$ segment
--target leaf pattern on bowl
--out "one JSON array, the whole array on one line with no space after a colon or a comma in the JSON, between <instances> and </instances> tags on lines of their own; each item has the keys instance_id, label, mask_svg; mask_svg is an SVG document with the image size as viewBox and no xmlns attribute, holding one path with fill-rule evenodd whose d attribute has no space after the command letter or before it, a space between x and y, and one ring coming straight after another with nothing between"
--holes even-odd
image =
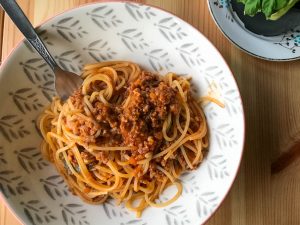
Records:
<instances>
[{"instance_id":1,"label":"leaf pattern on bowl","mask_svg":"<svg viewBox=\"0 0 300 225\"><path fill-rule=\"evenodd\" d=\"M3 150L4 150L2 146L0 146L0 163L5 164L7 164L7 160L5 159L5 155Z\"/></svg>"},{"instance_id":2,"label":"leaf pattern on bowl","mask_svg":"<svg viewBox=\"0 0 300 225\"><path fill-rule=\"evenodd\" d=\"M123 23L116 15L115 10L107 6L100 6L102 7L98 7L87 13L91 18L92 21L100 28L105 31L113 27L117 27L121 24Z\"/></svg>"},{"instance_id":3,"label":"leaf pattern on bowl","mask_svg":"<svg viewBox=\"0 0 300 225\"><path fill-rule=\"evenodd\" d=\"M31 191L30 190L27 185L25 185L24 181L22 178L22 176L11 170L2 170L4 171L0 171L0 190L6 198L13 196L21 195L29 191Z\"/></svg>"},{"instance_id":4,"label":"leaf pattern on bowl","mask_svg":"<svg viewBox=\"0 0 300 225\"><path fill-rule=\"evenodd\" d=\"M240 99L239 94L236 90L232 89L228 89L223 93L223 97L225 102L225 108L228 112L230 116L235 115L241 112L242 110L241 104L236 104L239 100Z\"/></svg>"},{"instance_id":5,"label":"leaf pattern on bowl","mask_svg":"<svg viewBox=\"0 0 300 225\"><path fill-rule=\"evenodd\" d=\"M236 139L236 135L235 134L234 129L230 124L226 123L227 124L222 124L214 128L215 134L219 148L222 149L228 148L228 147L232 148L233 146L238 144Z\"/></svg>"},{"instance_id":6,"label":"leaf pattern on bowl","mask_svg":"<svg viewBox=\"0 0 300 225\"><path fill-rule=\"evenodd\" d=\"M57 220L57 217L53 215L52 211L47 208L49 207L46 206L38 200L31 200L27 202L20 201L20 205L24 207L23 208L24 212L31 224L36 225L40 224L49 223Z\"/></svg>"},{"instance_id":7,"label":"leaf pattern on bowl","mask_svg":"<svg viewBox=\"0 0 300 225\"><path fill-rule=\"evenodd\" d=\"M44 29L41 28L37 29L37 33L44 43L45 44L50 47L54 45L52 41L52 39L51 41L48 35L49 32L45 29Z\"/></svg>"},{"instance_id":8,"label":"leaf pattern on bowl","mask_svg":"<svg viewBox=\"0 0 300 225\"><path fill-rule=\"evenodd\" d=\"M217 106L214 104L209 104L211 105L206 105L205 107L208 112L207 114L209 119L213 119L217 117L218 115L218 113L216 111L216 107L220 107L218 106Z\"/></svg>"},{"instance_id":9,"label":"leaf pattern on bowl","mask_svg":"<svg viewBox=\"0 0 300 225\"><path fill-rule=\"evenodd\" d=\"M181 45L177 48L176 49L184 62L188 67L201 66L204 62L205 64L205 60L201 55L199 46L197 46L193 43L186 43Z\"/></svg>"},{"instance_id":10,"label":"leaf pattern on bowl","mask_svg":"<svg viewBox=\"0 0 300 225\"><path fill-rule=\"evenodd\" d=\"M39 117L35 118L31 121L31 122L35 130L37 135L41 138L43 138L43 134L42 136L39 126Z\"/></svg>"},{"instance_id":11,"label":"leaf pattern on bowl","mask_svg":"<svg viewBox=\"0 0 300 225\"><path fill-rule=\"evenodd\" d=\"M71 224L76 225L88 225L90 224L87 219L86 214L87 211L82 204L72 203L68 203L70 204L60 204L61 212L62 217L65 224L67 225Z\"/></svg>"},{"instance_id":12,"label":"leaf pattern on bowl","mask_svg":"<svg viewBox=\"0 0 300 225\"><path fill-rule=\"evenodd\" d=\"M116 34L121 37L121 40L126 47L132 52L136 50L142 50L147 47L149 47L149 45L145 40L143 36L143 32L135 28L131 28L133 29L127 29L121 32Z\"/></svg>"},{"instance_id":13,"label":"leaf pattern on bowl","mask_svg":"<svg viewBox=\"0 0 300 225\"><path fill-rule=\"evenodd\" d=\"M68 50L54 57L56 60L59 66L64 70L72 72L79 74L81 72L83 65L83 61L80 54L78 53L74 50Z\"/></svg>"},{"instance_id":14,"label":"leaf pattern on bowl","mask_svg":"<svg viewBox=\"0 0 300 225\"><path fill-rule=\"evenodd\" d=\"M102 40L104 39L98 39L100 40L96 40L90 43L87 47L83 48L84 51L87 51L90 56L97 62L101 61L110 60L114 58L112 57L116 57L117 53L116 51L112 49L113 48L109 45L108 41Z\"/></svg>"},{"instance_id":15,"label":"leaf pattern on bowl","mask_svg":"<svg viewBox=\"0 0 300 225\"><path fill-rule=\"evenodd\" d=\"M174 17L169 17L159 20L157 24L156 22L154 25L158 27L159 31L164 38L169 42L173 42L178 40L182 40L185 37L187 37L187 33L180 27L177 21Z\"/></svg>"},{"instance_id":16,"label":"leaf pattern on bowl","mask_svg":"<svg viewBox=\"0 0 300 225\"><path fill-rule=\"evenodd\" d=\"M132 18L137 21L145 19L149 19L148 20L152 19L157 16L156 15L154 11L153 13L152 7L143 5L141 4L133 4L128 2L124 4L127 11Z\"/></svg>"},{"instance_id":17,"label":"leaf pattern on bowl","mask_svg":"<svg viewBox=\"0 0 300 225\"><path fill-rule=\"evenodd\" d=\"M198 217L204 217L213 212L213 210L217 207L217 203L218 197L215 193L216 192L203 192L198 198L196 202L196 209Z\"/></svg>"},{"instance_id":18,"label":"leaf pattern on bowl","mask_svg":"<svg viewBox=\"0 0 300 225\"><path fill-rule=\"evenodd\" d=\"M11 96L14 103L17 107L23 114L29 113L35 110L36 111L40 110L44 106L41 102L38 96L37 97L37 92L36 92L31 88L23 88L19 89L14 92L9 92L10 97Z\"/></svg>"},{"instance_id":19,"label":"leaf pattern on bowl","mask_svg":"<svg viewBox=\"0 0 300 225\"><path fill-rule=\"evenodd\" d=\"M69 194L69 193L67 185L64 181L64 179L59 175L52 175L44 179L42 178L41 177L40 181L43 185L44 190L51 199L56 200L62 197L70 195Z\"/></svg>"},{"instance_id":20,"label":"leaf pattern on bowl","mask_svg":"<svg viewBox=\"0 0 300 225\"><path fill-rule=\"evenodd\" d=\"M121 222L120 225L146 225L148 224L141 219L131 219L133 220L129 220L125 222Z\"/></svg>"},{"instance_id":21,"label":"leaf pattern on bowl","mask_svg":"<svg viewBox=\"0 0 300 225\"><path fill-rule=\"evenodd\" d=\"M170 57L168 52L162 49L153 49L155 50L151 50L149 53L145 53L146 56L148 56L148 60L153 70L158 72L164 69L169 70L174 67L174 66L170 60Z\"/></svg>"},{"instance_id":22,"label":"leaf pattern on bowl","mask_svg":"<svg viewBox=\"0 0 300 225\"><path fill-rule=\"evenodd\" d=\"M3 137L5 139L9 142L22 138L23 138L31 133L25 127L23 119L16 115L5 115L0 118L0 133Z\"/></svg>"},{"instance_id":23,"label":"leaf pattern on bowl","mask_svg":"<svg viewBox=\"0 0 300 225\"><path fill-rule=\"evenodd\" d=\"M217 83L221 93L221 98L224 100L225 108L228 112L230 116L233 116L238 114L242 112L242 106L238 90L234 89L232 89L226 78L225 76L224 78L224 71L217 66L207 66L204 71L205 79L208 85L208 86L212 83Z\"/></svg>"},{"instance_id":24,"label":"leaf pattern on bowl","mask_svg":"<svg viewBox=\"0 0 300 225\"><path fill-rule=\"evenodd\" d=\"M17 155L17 159L21 167L28 173L30 173L34 171L43 169L45 167L49 166L48 162L45 161L42 157L40 150L34 147L26 147L28 148L23 148L17 151L15 151L13 152Z\"/></svg>"},{"instance_id":25,"label":"leaf pattern on bowl","mask_svg":"<svg viewBox=\"0 0 300 225\"><path fill-rule=\"evenodd\" d=\"M23 62L18 63L21 65L24 72L29 81L34 84L37 88L41 90L43 95L50 101L55 94L54 85L54 77L53 73L50 68L45 61L41 58L31 58Z\"/></svg>"},{"instance_id":26,"label":"leaf pattern on bowl","mask_svg":"<svg viewBox=\"0 0 300 225\"><path fill-rule=\"evenodd\" d=\"M174 205L176 206L168 207L168 209L167 209L162 210L165 212L165 218L167 225L186 225L191 224L191 223L188 217L188 210L181 205Z\"/></svg>"},{"instance_id":27,"label":"leaf pattern on bowl","mask_svg":"<svg viewBox=\"0 0 300 225\"><path fill-rule=\"evenodd\" d=\"M65 40L69 42L72 42L73 39L81 38L85 36L85 35L89 33L83 29L83 24L82 26L79 19L72 17L66 17L61 19L56 23L51 26L56 29L57 33Z\"/></svg>"},{"instance_id":28,"label":"leaf pattern on bowl","mask_svg":"<svg viewBox=\"0 0 300 225\"><path fill-rule=\"evenodd\" d=\"M227 166L227 159L222 155L214 155L207 160L208 168L207 166L210 179L223 179L229 176L230 176Z\"/></svg>"},{"instance_id":29,"label":"leaf pattern on bowl","mask_svg":"<svg viewBox=\"0 0 300 225\"><path fill-rule=\"evenodd\" d=\"M111 199L109 199L104 203L102 205L103 209L107 218L112 219L118 217L122 218L123 217L126 215L129 215L129 212L126 210L124 205L122 204L117 207L115 207L116 205L115 201Z\"/></svg>"},{"instance_id":30,"label":"leaf pattern on bowl","mask_svg":"<svg viewBox=\"0 0 300 225\"><path fill-rule=\"evenodd\" d=\"M183 184L183 192L187 194L190 193L194 195L195 194L198 192L199 192L200 188L197 182L196 175L189 172L182 174L181 177L181 181Z\"/></svg>"}]
</instances>

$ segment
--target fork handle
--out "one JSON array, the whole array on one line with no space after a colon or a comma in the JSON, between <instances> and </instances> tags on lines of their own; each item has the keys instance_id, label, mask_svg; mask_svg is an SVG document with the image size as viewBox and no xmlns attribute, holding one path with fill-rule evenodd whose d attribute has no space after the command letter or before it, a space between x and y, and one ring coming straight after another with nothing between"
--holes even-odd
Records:
<instances>
[{"instance_id":1,"label":"fork handle","mask_svg":"<svg viewBox=\"0 0 300 225\"><path fill-rule=\"evenodd\" d=\"M14 23L23 34L27 40L36 50L44 59L49 65L51 68L53 70L58 67L56 63L44 44L37 34L32 25L22 10L16 2L15 0L0 0L0 3L5 12L6 12Z\"/></svg>"}]
</instances>

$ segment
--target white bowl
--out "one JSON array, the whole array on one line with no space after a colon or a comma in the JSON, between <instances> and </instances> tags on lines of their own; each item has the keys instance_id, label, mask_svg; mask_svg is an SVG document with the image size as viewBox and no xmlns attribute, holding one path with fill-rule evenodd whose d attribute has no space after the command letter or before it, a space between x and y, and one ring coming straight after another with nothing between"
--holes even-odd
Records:
<instances>
[{"instance_id":1,"label":"white bowl","mask_svg":"<svg viewBox=\"0 0 300 225\"><path fill-rule=\"evenodd\" d=\"M55 17L38 28L39 33L60 66L66 69L79 73L83 64L97 61L118 59L135 61L148 70L161 72L172 71L179 74L190 74L199 91L199 95L205 95L213 83L218 86L220 97L225 103L225 109L210 103L204 109L208 121L210 137L210 145L208 155L198 169L182 177L184 188L182 196L174 203L163 209L147 208L138 220L133 212L129 212L122 206L117 206L111 201L97 206L85 204L77 197L68 192L66 185L50 163L42 159L39 147L41 140L34 122L55 93L53 85L53 75L49 67L41 58L26 42L21 42L1 67L0 84L0 188L4 198L20 220L25 224L105 224L135 225L148 224L173 225L202 224L208 219L221 203L228 192L235 178L241 159L244 141L244 115L239 92L233 76L221 55L206 38L190 25L171 14L147 5L119 2L91 4L71 10Z\"/></svg>"},{"instance_id":2,"label":"white bowl","mask_svg":"<svg viewBox=\"0 0 300 225\"><path fill-rule=\"evenodd\" d=\"M267 37L260 35L255 34L245 28L243 22L238 18L237 14L233 11L231 7L230 0L207 0L208 4L212 17L222 33L234 44L242 50L249 54L262 59L273 61L284 61L295 60L300 59L300 26L293 29L281 35L276 36L272 37Z\"/></svg>"}]
</instances>

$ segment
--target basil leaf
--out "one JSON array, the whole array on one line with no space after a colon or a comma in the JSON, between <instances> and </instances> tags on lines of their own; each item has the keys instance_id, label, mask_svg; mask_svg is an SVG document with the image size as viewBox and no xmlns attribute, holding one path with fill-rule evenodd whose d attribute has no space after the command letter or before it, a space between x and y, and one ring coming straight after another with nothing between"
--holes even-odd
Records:
<instances>
[{"instance_id":1,"label":"basil leaf","mask_svg":"<svg viewBox=\"0 0 300 225\"><path fill-rule=\"evenodd\" d=\"M262 12L266 15L264 16L269 17L272 13L276 7L275 8L276 4L276 0L263 0L262 5Z\"/></svg>"},{"instance_id":2,"label":"basil leaf","mask_svg":"<svg viewBox=\"0 0 300 225\"><path fill-rule=\"evenodd\" d=\"M296 3L300 1L300 0L237 0L237 2L242 2L245 6L244 11L245 15L253 16L258 13L261 12L265 14L266 19L269 19L274 20L278 19L290 10Z\"/></svg>"},{"instance_id":3,"label":"basil leaf","mask_svg":"<svg viewBox=\"0 0 300 225\"><path fill-rule=\"evenodd\" d=\"M261 0L249 0L247 1L246 1L245 5L244 12L246 15L253 16L260 11L261 11Z\"/></svg>"},{"instance_id":4,"label":"basil leaf","mask_svg":"<svg viewBox=\"0 0 300 225\"><path fill-rule=\"evenodd\" d=\"M289 2L289 0L276 0L276 9L275 10L277 11L285 7L286 7Z\"/></svg>"},{"instance_id":5,"label":"basil leaf","mask_svg":"<svg viewBox=\"0 0 300 225\"><path fill-rule=\"evenodd\" d=\"M287 13L296 3L300 1L300 0L287 0L287 4L283 7L279 8L269 17L267 19L273 20L277 20ZM281 3L282 5L283 1L284 0L277 0L282 2Z\"/></svg>"}]
</instances>

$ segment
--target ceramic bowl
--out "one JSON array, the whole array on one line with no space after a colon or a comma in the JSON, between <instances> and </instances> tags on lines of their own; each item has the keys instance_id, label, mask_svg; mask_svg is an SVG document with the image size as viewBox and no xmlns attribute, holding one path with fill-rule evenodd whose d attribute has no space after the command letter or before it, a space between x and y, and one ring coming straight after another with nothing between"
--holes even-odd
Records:
<instances>
[{"instance_id":1,"label":"ceramic bowl","mask_svg":"<svg viewBox=\"0 0 300 225\"><path fill-rule=\"evenodd\" d=\"M0 153L0 190L8 205L24 224L67 224L90 225L94 224L111 225L147 224L174 225L202 224L208 219L221 203L234 181L241 159L244 141L244 117L240 94L233 76L221 55L205 37L190 25L173 15L151 6L126 2L104 2L82 6L58 15L36 29L59 65L65 69L79 74L84 64L109 60L132 60L148 70L163 73L170 71L180 74L190 74L200 96L206 95L212 87L219 93L220 100L225 103L225 109L213 104L207 104L204 109L208 122L210 137L210 144L208 154L198 169L181 177L184 188L182 195L177 201L165 208L147 208L143 213L141 218L136 218L134 213L127 210L123 205L117 207L111 199L102 205L88 205L70 193L62 178L51 164L43 159L40 152L41 137L35 124L37 117L55 94L53 83L53 74L49 67L33 49L24 41L20 43L2 65L0 73Z\"/></svg>"}]
</instances>

